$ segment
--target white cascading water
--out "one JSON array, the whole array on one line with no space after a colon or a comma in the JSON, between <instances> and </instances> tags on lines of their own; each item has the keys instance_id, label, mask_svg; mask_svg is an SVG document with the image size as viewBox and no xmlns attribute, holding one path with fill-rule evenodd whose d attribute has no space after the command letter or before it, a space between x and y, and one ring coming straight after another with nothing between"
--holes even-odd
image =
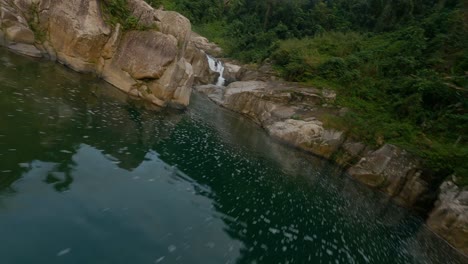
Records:
<instances>
[{"instance_id":1,"label":"white cascading water","mask_svg":"<svg viewBox=\"0 0 468 264\"><path fill-rule=\"evenodd\" d=\"M223 76L224 70L224 66L222 62L214 58L209 55L207 55L206 54L209 65L209 66L211 70L220 74L216 83L217 86L224 86L225 80L225 79Z\"/></svg>"}]
</instances>

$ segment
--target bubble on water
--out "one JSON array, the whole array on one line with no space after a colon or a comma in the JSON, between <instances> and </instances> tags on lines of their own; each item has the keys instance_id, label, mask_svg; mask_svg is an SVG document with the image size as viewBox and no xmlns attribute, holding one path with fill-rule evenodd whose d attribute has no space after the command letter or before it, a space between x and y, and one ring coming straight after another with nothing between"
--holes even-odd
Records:
<instances>
[{"instance_id":1,"label":"bubble on water","mask_svg":"<svg viewBox=\"0 0 468 264\"><path fill-rule=\"evenodd\" d=\"M65 249L64 249L60 251L57 253L57 257L60 257L70 253L71 249L72 248L67 248Z\"/></svg>"},{"instance_id":2,"label":"bubble on water","mask_svg":"<svg viewBox=\"0 0 468 264\"><path fill-rule=\"evenodd\" d=\"M177 249L175 245L169 245L168 247L168 251L171 253L175 251L177 250L175 249Z\"/></svg>"},{"instance_id":3,"label":"bubble on water","mask_svg":"<svg viewBox=\"0 0 468 264\"><path fill-rule=\"evenodd\" d=\"M205 246L211 249L213 249L215 247L215 243L213 242L209 242L205 244Z\"/></svg>"},{"instance_id":4,"label":"bubble on water","mask_svg":"<svg viewBox=\"0 0 468 264\"><path fill-rule=\"evenodd\" d=\"M274 234L278 234L280 231L280 230L273 228L269 228L269 231Z\"/></svg>"},{"instance_id":5,"label":"bubble on water","mask_svg":"<svg viewBox=\"0 0 468 264\"><path fill-rule=\"evenodd\" d=\"M154 263L158 263L162 262L165 258L165 256L163 256L161 257L157 259L156 259Z\"/></svg>"}]
</instances>

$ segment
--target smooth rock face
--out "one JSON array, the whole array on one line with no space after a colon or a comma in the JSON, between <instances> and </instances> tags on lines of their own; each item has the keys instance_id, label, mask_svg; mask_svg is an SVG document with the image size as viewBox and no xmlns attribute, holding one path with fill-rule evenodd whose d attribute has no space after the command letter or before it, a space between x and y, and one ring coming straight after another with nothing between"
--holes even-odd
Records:
<instances>
[{"instance_id":1,"label":"smooth rock face","mask_svg":"<svg viewBox=\"0 0 468 264\"><path fill-rule=\"evenodd\" d=\"M227 63L224 63L225 71L224 69L223 76L224 78L227 83L231 83L237 81L237 76L241 69L241 66L229 62L225 62Z\"/></svg>"},{"instance_id":2,"label":"smooth rock face","mask_svg":"<svg viewBox=\"0 0 468 264\"><path fill-rule=\"evenodd\" d=\"M28 56L37 58L41 58L43 56L42 55L41 51L37 49L34 45L18 43L19 44L12 44L8 46L8 48L17 53Z\"/></svg>"},{"instance_id":3,"label":"smooth rock face","mask_svg":"<svg viewBox=\"0 0 468 264\"><path fill-rule=\"evenodd\" d=\"M188 106L194 75L192 67L183 57L190 36L191 28L190 22L178 13L155 10L143 0L128 0L129 9L139 20L140 26L148 30L123 32L120 25L113 27L106 24L101 11L101 0L75 0L63 1L41 0L0 0L0 43L19 53L35 57L47 56L79 72L93 72L123 91L140 97L159 106L170 104L179 107ZM34 25L34 33L28 24ZM36 38L35 33L40 35L40 39Z\"/></svg>"},{"instance_id":4,"label":"smooth rock face","mask_svg":"<svg viewBox=\"0 0 468 264\"><path fill-rule=\"evenodd\" d=\"M80 0L72 0L68 1L52 1L48 3L46 11L40 13L40 21L44 28L47 28L48 40L57 53L58 61L79 72L92 72L96 70L97 66L97 62L101 55L101 52L111 33L111 29L104 21L101 15L99 4L97 0L84 1ZM47 1L42 2L45 5Z\"/></svg>"},{"instance_id":5,"label":"smooth rock face","mask_svg":"<svg viewBox=\"0 0 468 264\"><path fill-rule=\"evenodd\" d=\"M184 58L182 58L175 64L171 65L171 67L167 69L162 77L158 80L150 84L149 88L150 88L153 94L162 99L173 104L177 108L181 106L188 105L191 92L191 88L193 84L193 70L190 64L186 62ZM174 98L171 101L170 98Z\"/></svg>"},{"instance_id":6,"label":"smooth rock face","mask_svg":"<svg viewBox=\"0 0 468 264\"><path fill-rule=\"evenodd\" d=\"M462 251L466 255L468 255L468 187L462 188L458 187L452 181L447 181L442 184L440 188L440 193L434 209L429 216L427 223L430 229L431 229L449 242L458 249Z\"/></svg>"},{"instance_id":7,"label":"smooth rock face","mask_svg":"<svg viewBox=\"0 0 468 264\"><path fill-rule=\"evenodd\" d=\"M192 32L191 31L190 39L191 37L191 42L195 48L199 49L212 56L217 57L221 55L222 53L222 49L218 46L215 44L211 42L206 38L197 34L198 33Z\"/></svg>"},{"instance_id":8,"label":"smooth rock face","mask_svg":"<svg viewBox=\"0 0 468 264\"><path fill-rule=\"evenodd\" d=\"M210 69L206 53L202 50L198 49L193 43L191 39L185 53L185 58L187 62L191 64L193 69L194 75L194 84L199 85L210 84L215 83L217 78L217 74Z\"/></svg>"},{"instance_id":9,"label":"smooth rock face","mask_svg":"<svg viewBox=\"0 0 468 264\"><path fill-rule=\"evenodd\" d=\"M22 26L16 25L14 26L9 27L5 30L6 38L9 40L13 42L28 44L34 44L35 40L34 33L28 28Z\"/></svg>"},{"instance_id":10,"label":"smooth rock face","mask_svg":"<svg viewBox=\"0 0 468 264\"><path fill-rule=\"evenodd\" d=\"M363 156L357 164L349 168L348 172L351 176L368 185L379 189L393 197L399 203L406 206L423 209L428 207L436 199L437 187L440 183L437 178L432 176L430 172L424 169L420 160L401 149L392 145L386 144L376 151L370 152Z\"/></svg>"},{"instance_id":11,"label":"smooth rock face","mask_svg":"<svg viewBox=\"0 0 468 264\"><path fill-rule=\"evenodd\" d=\"M153 31L132 31L125 34L115 57L115 63L137 80L144 79L159 79L165 71L167 66L174 61L177 55L177 40L173 36Z\"/></svg>"}]
</instances>

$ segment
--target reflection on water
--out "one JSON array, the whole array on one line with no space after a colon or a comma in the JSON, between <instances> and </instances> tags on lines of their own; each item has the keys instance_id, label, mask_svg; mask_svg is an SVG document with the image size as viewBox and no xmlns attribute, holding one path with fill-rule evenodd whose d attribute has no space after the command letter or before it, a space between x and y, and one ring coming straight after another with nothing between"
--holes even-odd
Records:
<instances>
[{"instance_id":1,"label":"reflection on water","mask_svg":"<svg viewBox=\"0 0 468 264\"><path fill-rule=\"evenodd\" d=\"M260 129L241 117L226 111L195 95L189 110L184 113L167 110L160 112L148 111L116 90L90 76L79 75L51 63L33 61L0 50L0 233L3 243L0 249L0 263L297 263L463 263L463 259L424 228L421 219L394 205L381 195L357 184L341 174L340 170L324 161L283 147L270 140Z\"/></svg>"}]
</instances>

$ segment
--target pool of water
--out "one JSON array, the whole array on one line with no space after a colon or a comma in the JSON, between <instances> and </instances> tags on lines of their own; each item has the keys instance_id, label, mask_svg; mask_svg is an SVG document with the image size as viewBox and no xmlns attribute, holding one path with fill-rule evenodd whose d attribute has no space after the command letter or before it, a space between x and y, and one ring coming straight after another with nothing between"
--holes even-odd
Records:
<instances>
[{"instance_id":1,"label":"pool of water","mask_svg":"<svg viewBox=\"0 0 468 264\"><path fill-rule=\"evenodd\" d=\"M467 263L453 249L426 229L421 218L393 204L386 197L351 180L336 167L325 161L285 147L270 139L261 129L242 117L222 109L200 96L194 94L189 109L183 112L148 110L142 103L128 100L127 96L92 76L77 74L57 64L25 58L0 49L0 264L41 263L366 263Z\"/></svg>"}]
</instances>

